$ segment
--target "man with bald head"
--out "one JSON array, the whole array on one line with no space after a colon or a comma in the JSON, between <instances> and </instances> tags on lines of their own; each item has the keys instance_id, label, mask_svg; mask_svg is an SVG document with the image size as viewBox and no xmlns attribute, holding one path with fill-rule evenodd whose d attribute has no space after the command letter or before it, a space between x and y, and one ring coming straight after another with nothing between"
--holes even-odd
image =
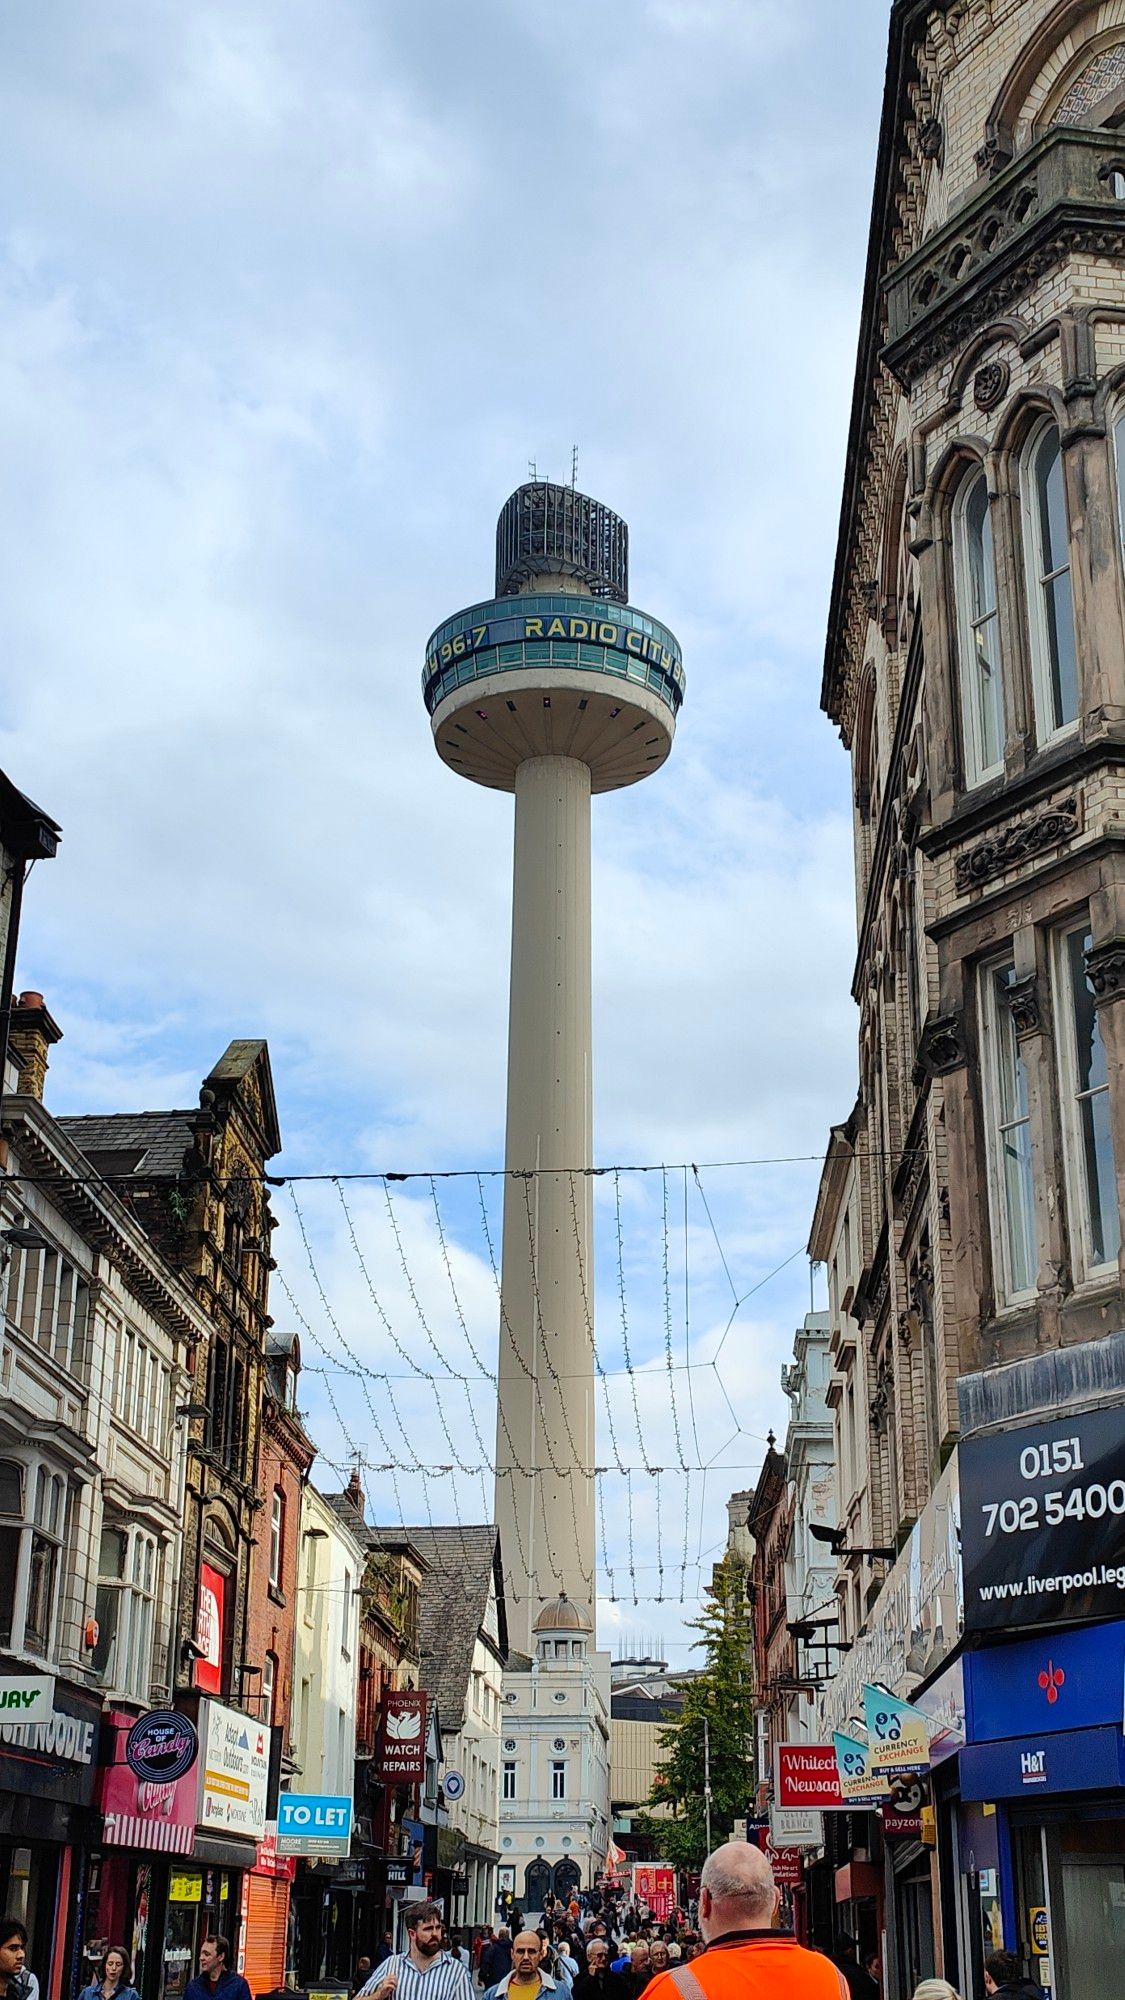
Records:
<instances>
[{"instance_id":1,"label":"man with bald head","mask_svg":"<svg viewBox=\"0 0 1125 2000\"><path fill-rule=\"evenodd\" d=\"M849 2000L847 1985L838 1969L823 1955L804 1948L774 1928L780 1899L766 1854L747 1842L731 1842L714 1851L703 1865L699 1901L699 1922L706 1949L690 1962L657 1974L645 1987L645 2000Z\"/></svg>"},{"instance_id":2,"label":"man with bald head","mask_svg":"<svg viewBox=\"0 0 1125 2000\"><path fill-rule=\"evenodd\" d=\"M512 1970L488 1990L484 2000L502 2000L510 1992L516 2000L539 2000L540 1995L558 1992L558 1983L546 1970L541 1961L543 1941L536 1931L521 1930L512 1941Z\"/></svg>"}]
</instances>

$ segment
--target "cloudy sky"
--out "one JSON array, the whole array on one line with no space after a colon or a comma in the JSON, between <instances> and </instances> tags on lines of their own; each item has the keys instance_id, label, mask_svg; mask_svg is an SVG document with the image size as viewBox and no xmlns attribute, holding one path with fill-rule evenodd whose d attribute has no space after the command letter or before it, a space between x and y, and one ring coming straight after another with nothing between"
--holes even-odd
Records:
<instances>
[{"instance_id":1,"label":"cloudy sky","mask_svg":"<svg viewBox=\"0 0 1125 2000\"><path fill-rule=\"evenodd\" d=\"M886 35L887 0L397 0L195 0L192 6L56 3L0 22L0 110L5 136L0 384L4 769L64 825L63 848L29 883L18 983L42 988L65 1031L48 1084L56 1112L185 1106L231 1036L269 1036L290 1173L495 1170L502 1146L511 800L458 782L434 757L418 685L425 640L442 615L489 593L495 513L529 468L578 481L630 521L633 600L671 624L683 644L689 693L673 758L655 779L594 806L597 1158L678 1170L599 1182L598 1343L603 1368L603 1636L616 1647L651 1635L684 1660L682 1621L725 1531L725 1495L755 1478L766 1430L786 1423L778 1373L810 1291L804 1245L826 1130L852 1103L855 1028L848 990L854 923L846 757L817 706ZM280 1195L278 1323L304 1323L305 1401L330 1486L348 1452L420 1466L477 1465L491 1436L497 1312L484 1223L498 1243L500 1186L470 1181L383 1183L304 1184ZM375 1518L481 1518L487 1480L416 1471L366 1475ZM680 1171L680 1163L790 1159L794 1164Z\"/></svg>"}]
</instances>

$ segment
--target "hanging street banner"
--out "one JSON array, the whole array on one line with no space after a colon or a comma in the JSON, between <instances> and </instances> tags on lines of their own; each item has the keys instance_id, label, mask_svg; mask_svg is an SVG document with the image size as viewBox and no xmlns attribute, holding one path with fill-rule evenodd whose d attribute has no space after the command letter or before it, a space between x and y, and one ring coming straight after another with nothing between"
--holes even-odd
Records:
<instances>
[{"instance_id":1,"label":"hanging street banner","mask_svg":"<svg viewBox=\"0 0 1125 2000\"><path fill-rule=\"evenodd\" d=\"M928 1769L930 1764L930 1737L928 1720L921 1710L882 1689L864 1685L863 1698L872 1772L886 1776Z\"/></svg>"},{"instance_id":2,"label":"hanging street banner","mask_svg":"<svg viewBox=\"0 0 1125 2000\"><path fill-rule=\"evenodd\" d=\"M833 1746L842 1798L850 1806L877 1806L888 1796L889 1790L886 1778L873 1770L871 1750L867 1741L835 1731L833 1738Z\"/></svg>"},{"instance_id":3,"label":"hanging street banner","mask_svg":"<svg viewBox=\"0 0 1125 2000\"><path fill-rule=\"evenodd\" d=\"M423 1690L389 1691L384 1698L378 1748L378 1781L384 1784L415 1783L424 1781L427 1732L427 1695Z\"/></svg>"}]
</instances>

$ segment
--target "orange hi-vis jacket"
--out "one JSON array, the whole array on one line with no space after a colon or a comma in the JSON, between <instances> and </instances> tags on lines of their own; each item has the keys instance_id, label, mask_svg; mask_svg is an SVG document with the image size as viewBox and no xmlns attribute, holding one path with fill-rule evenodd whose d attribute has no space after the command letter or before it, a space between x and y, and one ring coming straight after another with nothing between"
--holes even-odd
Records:
<instances>
[{"instance_id":1,"label":"orange hi-vis jacket","mask_svg":"<svg viewBox=\"0 0 1125 2000\"><path fill-rule=\"evenodd\" d=\"M701 2000L748 2000L849 2000L849 1989L843 1974L823 1955L800 1946L791 1937L772 1931L736 1934L714 1943L692 1961L656 1976L645 1988L643 2000Z\"/></svg>"}]
</instances>

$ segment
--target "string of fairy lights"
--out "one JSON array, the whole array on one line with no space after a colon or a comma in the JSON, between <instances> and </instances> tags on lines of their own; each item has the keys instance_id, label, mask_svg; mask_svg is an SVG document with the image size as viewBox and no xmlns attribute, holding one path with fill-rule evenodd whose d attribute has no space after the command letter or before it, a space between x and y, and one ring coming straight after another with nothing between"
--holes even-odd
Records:
<instances>
[{"instance_id":1,"label":"string of fairy lights","mask_svg":"<svg viewBox=\"0 0 1125 2000\"><path fill-rule=\"evenodd\" d=\"M757 1446L766 1440L742 1423L716 1360L691 1356L690 1197L696 1192L731 1296L720 1350L745 1303L803 1253L800 1248L740 1293L698 1167L635 1170L660 1173L659 1232L660 1350L654 1362L637 1363L621 1183L631 1167L611 1169L614 1283L622 1368L609 1365L595 1334L594 1304L578 1220L579 1169L568 1172L570 1208L586 1338L606 1420L611 1463L584 1465L566 1413L565 1382L544 1317L536 1276L538 1262L531 1174L516 1176L516 1208L527 1228L537 1351L544 1373L530 1369L507 1319L485 1187L492 1174L474 1173L480 1246L454 1239L458 1256L479 1258L489 1275L501 1346L530 1381L547 1462L537 1467L523 1463L501 1398L499 1368L490 1367L455 1276L450 1227L439 1193L440 1174L363 1177L376 1185L404 1303L413 1324L408 1334L372 1273L373 1258L339 1176L329 1175L344 1219L344 1235L385 1342L378 1343L352 1325L346 1337L317 1258L298 1182L285 1176L286 1195L320 1313L309 1313L284 1267L276 1274L289 1307L317 1359L307 1359L303 1373L321 1385L344 1449L336 1458L322 1448L321 1459L345 1478L358 1471L372 1511L398 1516L383 1527L409 1527L400 1478L418 1479L428 1527L452 1511L450 1527L466 1549L461 1487L478 1481L484 1521L492 1516L487 1483L498 1478L537 1482L535 1540L539 1561L529 1565L514 1507L519 1568L541 1598L557 1594L564 1575L558 1552L564 1538L570 1563L582 1546L574 1482L594 1482L602 1593L621 1604L693 1604L702 1593L707 1476L757 1471L754 1458L733 1463L728 1454L741 1438ZM472 1372L439 1331L409 1254L394 1184L410 1178L424 1187L434 1247L450 1302L458 1346L472 1360ZM694 1392L699 1380L716 1392L733 1430L708 1457L701 1450ZM656 1378L664 1386L674 1448L667 1463L657 1463L641 1400ZM677 1360L673 1269L671 1184L677 1172L682 1179L683 1359ZM649 1484L654 1561L638 1561L638 1477ZM474 1405L474 1391L487 1392L505 1447L499 1458L486 1445ZM394 1390L396 1380L426 1387L425 1415L408 1424ZM372 1419L375 1452L355 1435L356 1392ZM567 1529L549 1514L546 1487L569 1496ZM543 1404L545 1389L562 1420L569 1458L565 1460ZM624 1559L611 1556L606 1513L624 1532ZM610 1386L617 1381L625 1386L628 1444ZM579 1557L579 1573L592 1595L600 1582ZM391 1368L386 1342L406 1371ZM681 1487L679 1508L670 1500L673 1481ZM699 1528L693 1553L693 1516Z\"/></svg>"},{"instance_id":2,"label":"string of fairy lights","mask_svg":"<svg viewBox=\"0 0 1125 2000\"><path fill-rule=\"evenodd\" d=\"M265 1188L285 1190L298 1260L279 1264L274 1278L308 1346L301 1374L319 1387L318 1456L344 1483L359 1473L373 1535L405 1533L414 1517L403 1483L420 1493L426 1527L455 1536L465 1571L473 1558L462 1500L470 1490L482 1524L493 1517L492 1486L497 1477L537 1483L536 1563L529 1564L513 1507L519 1569L542 1598L557 1594L564 1576L557 1549L581 1547L574 1482L593 1482L603 1595L620 1604L693 1604L703 1591L708 1478L758 1472L762 1453L728 1456L741 1440L756 1448L768 1440L744 1425L720 1366L731 1333L748 1302L805 1253L801 1244L753 1283L740 1289L708 1192L708 1179L722 1171L822 1164L822 1156L793 1154L703 1163L631 1163L513 1174L501 1167L263 1175ZM566 1174L585 1332L604 1415L610 1463L584 1465L567 1416L565 1383L539 1298L533 1185L538 1173ZM507 1182L527 1226L539 1371L528 1366L505 1309L487 1190ZM610 1365L596 1335L593 1273L587 1270L579 1219L582 1181L608 1181L617 1338L624 1366ZM693 1353L692 1233L701 1213L730 1299L712 1354ZM502 1351L527 1377L548 1464L523 1463L499 1392L500 1372L486 1357L498 1323ZM638 1319L626 1241L624 1183L631 1177L660 1176L658 1211L645 1222L644 1258L655 1277L656 1297ZM360 1313L325 1281L324 1217L312 1226L303 1196L330 1188L338 1202L344 1241L368 1305ZM426 1265L440 1270L449 1300L453 1337L440 1329L411 1256L399 1198L422 1193L430 1225ZM704 1454L696 1392L707 1392L709 1409L723 1408L733 1428L716 1449ZM659 1380L673 1448L655 1453L642 1405ZM378 1261L370 1215L357 1215L353 1188L378 1196L391 1256ZM457 1266L488 1272L491 1302L484 1317L467 1305ZM128 1182L130 1175L80 1174L8 1175L7 1185ZM640 1496L648 1482L655 1560L638 1561ZM489 1449L474 1394L485 1394L504 1449ZM559 1454L543 1400L547 1392L563 1421L567 1452ZM567 1527L549 1517L547 1486L570 1498ZM426 1390L425 1419L403 1410L403 1387ZM638 1361L637 1328L659 1323L659 1338ZM460 1198L456 1228L443 1201L442 1188ZM462 1196L475 1194L476 1242L465 1225L475 1206ZM593 1594L600 1580L580 1564L583 1581ZM608 1523L625 1546L614 1558ZM330 1416L338 1442L319 1437ZM421 1204L411 1201L411 1222L416 1226ZM298 1275L303 1262L312 1293ZM681 1508L670 1499L677 1481Z\"/></svg>"}]
</instances>

